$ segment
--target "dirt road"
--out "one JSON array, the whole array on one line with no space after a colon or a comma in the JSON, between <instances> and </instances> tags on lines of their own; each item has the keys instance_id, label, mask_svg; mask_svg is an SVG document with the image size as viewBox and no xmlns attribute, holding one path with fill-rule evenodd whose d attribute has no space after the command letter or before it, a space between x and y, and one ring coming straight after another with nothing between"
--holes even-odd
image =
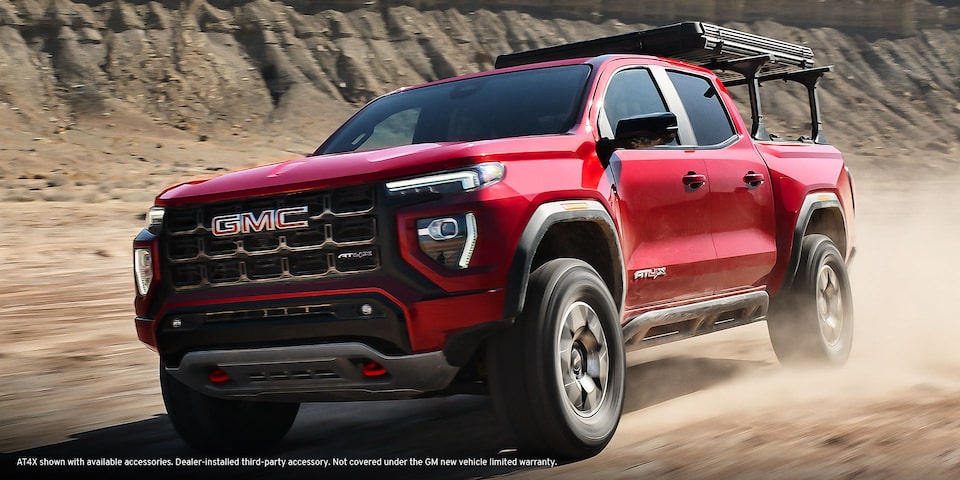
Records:
<instances>
[{"instance_id":1,"label":"dirt road","mask_svg":"<svg viewBox=\"0 0 960 480\"><path fill-rule=\"evenodd\" d=\"M427 463L434 459L516 460L495 428L488 401L480 396L387 403L307 405L280 449L261 458L287 460L287 467L159 467L136 471L140 476L162 476L174 471L211 477L258 478L266 468L276 478L330 477L325 467L294 468L288 463L296 460L371 459L407 459L407 466L387 468L392 477L474 478L512 473L519 478L861 478L960 478L960 329L956 307L960 252L954 247L960 230L956 181L898 182L878 176L858 182L858 252L852 269L857 321L854 350L848 367L838 371L789 371L777 366L763 323L630 354L628 405L614 441L597 458L549 468L471 466L461 467L409 466L410 457ZM155 354L138 343L133 327L129 243L141 225L140 215L148 205L140 202L67 203L32 202L0 204L0 436L1 468L21 477L80 475L79 467L15 466L20 456L46 460L120 458L177 462L200 456L178 441L165 417L157 382ZM129 476L131 469L111 468L98 472ZM349 466L338 473L352 476L366 471Z\"/></svg>"}]
</instances>

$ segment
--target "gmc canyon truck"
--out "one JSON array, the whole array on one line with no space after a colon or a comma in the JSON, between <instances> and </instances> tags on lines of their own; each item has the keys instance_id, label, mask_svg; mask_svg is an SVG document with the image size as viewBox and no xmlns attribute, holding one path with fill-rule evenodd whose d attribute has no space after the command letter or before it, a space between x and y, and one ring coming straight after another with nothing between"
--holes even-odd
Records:
<instances>
[{"instance_id":1,"label":"gmc canyon truck","mask_svg":"<svg viewBox=\"0 0 960 480\"><path fill-rule=\"evenodd\" d=\"M307 157L174 186L159 195L133 245L138 337L158 353L164 405L177 432L189 445L207 452L247 451L277 443L291 427L301 402L400 399L461 393L486 393L524 451L570 458L597 454L614 435L624 405L625 352L765 320L781 363L843 364L850 353L853 330L852 299L847 267L854 253L854 184L839 151L824 140L817 97L817 82L831 67L815 67L810 48L700 22L685 22L623 35L500 56L492 70L397 90L369 102ZM802 84L810 106L810 135L788 140L766 131L759 86L772 81ZM752 123L747 126L727 89L744 86Z\"/></svg>"}]
</instances>

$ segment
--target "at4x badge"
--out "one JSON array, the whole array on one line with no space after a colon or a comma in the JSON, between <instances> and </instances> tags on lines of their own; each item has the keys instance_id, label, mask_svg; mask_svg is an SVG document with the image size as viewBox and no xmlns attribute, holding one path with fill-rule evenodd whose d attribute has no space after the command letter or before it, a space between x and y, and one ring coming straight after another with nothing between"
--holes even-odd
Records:
<instances>
[{"instance_id":1,"label":"at4x badge","mask_svg":"<svg viewBox=\"0 0 960 480\"><path fill-rule=\"evenodd\" d=\"M635 271L633 278L634 280L645 279L655 279L666 275L666 267L657 267L648 269Z\"/></svg>"}]
</instances>

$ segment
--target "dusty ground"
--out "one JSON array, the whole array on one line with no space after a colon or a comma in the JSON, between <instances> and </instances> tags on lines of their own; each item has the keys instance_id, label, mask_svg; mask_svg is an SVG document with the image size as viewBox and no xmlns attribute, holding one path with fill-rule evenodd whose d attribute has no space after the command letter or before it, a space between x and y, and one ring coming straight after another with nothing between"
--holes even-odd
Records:
<instances>
[{"instance_id":1,"label":"dusty ground","mask_svg":"<svg viewBox=\"0 0 960 480\"><path fill-rule=\"evenodd\" d=\"M619 431L608 449L592 459L551 469L519 472L519 477L680 478L955 478L960 476L960 352L955 346L960 329L954 307L960 255L954 247L959 217L953 180L898 181L875 174L864 174L858 185L858 252L852 271L857 313L856 345L849 365L840 371L796 372L779 368L761 324L632 354L628 403ZM127 192L130 197L93 202L3 202L0 206L0 395L0 453L14 454L61 442L106 427L128 425L164 413L156 377L156 355L137 342L132 320L132 281L129 246L140 225L150 195ZM210 153L226 159L234 154L211 147ZM185 176L204 174L198 168ZM59 450L70 452L70 442Z\"/></svg>"}]
</instances>

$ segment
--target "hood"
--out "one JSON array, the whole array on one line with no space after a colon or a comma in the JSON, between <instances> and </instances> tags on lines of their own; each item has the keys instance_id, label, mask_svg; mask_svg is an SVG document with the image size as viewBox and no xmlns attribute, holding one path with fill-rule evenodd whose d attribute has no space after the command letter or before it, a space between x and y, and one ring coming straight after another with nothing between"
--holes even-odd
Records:
<instances>
[{"instance_id":1,"label":"hood","mask_svg":"<svg viewBox=\"0 0 960 480\"><path fill-rule=\"evenodd\" d=\"M574 135L553 135L469 142L428 143L357 152L306 157L285 162L232 172L211 179L181 184L164 191L157 199L158 205L173 205L217 201L314 189L325 189L351 184L374 182L451 169L481 161L505 160L511 157L542 158L546 155L572 156L578 149Z\"/></svg>"}]
</instances>

